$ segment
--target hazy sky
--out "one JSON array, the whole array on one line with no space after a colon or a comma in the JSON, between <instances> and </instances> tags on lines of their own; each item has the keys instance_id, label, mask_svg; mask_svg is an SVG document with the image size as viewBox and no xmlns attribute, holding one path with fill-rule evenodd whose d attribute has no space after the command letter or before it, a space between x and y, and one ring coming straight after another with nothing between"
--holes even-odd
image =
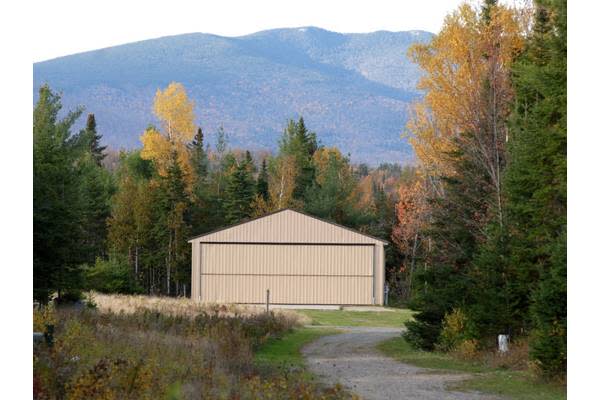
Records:
<instances>
[{"instance_id":1,"label":"hazy sky","mask_svg":"<svg viewBox=\"0 0 600 400\"><path fill-rule=\"evenodd\" d=\"M201 32L230 36L242 35L266 29L285 27L314 26L341 32L369 32L379 30L401 31L419 29L437 33L442 24L444 16L459 4L461 0L366 0L362 1L312 0L293 1L289 0L248 0L244 1L220 0L165 0L159 1L115 0L89 1L55 0L36 2L36 12L29 15L34 19L34 25L38 30L32 56L34 62L71 54L141 40L184 33Z\"/></svg>"}]
</instances>

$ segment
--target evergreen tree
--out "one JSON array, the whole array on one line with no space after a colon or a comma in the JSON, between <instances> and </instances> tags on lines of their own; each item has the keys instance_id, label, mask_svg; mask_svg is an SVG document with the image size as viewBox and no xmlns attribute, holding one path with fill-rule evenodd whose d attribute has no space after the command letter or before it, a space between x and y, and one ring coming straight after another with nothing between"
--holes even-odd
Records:
<instances>
[{"instance_id":1,"label":"evergreen tree","mask_svg":"<svg viewBox=\"0 0 600 400\"><path fill-rule=\"evenodd\" d=\"M206 152L204 148L204 136L201 128L199 127L195 136L193 140L190 145L190 147L192 154L192 161L198 180L205 180L208 172L208 160Z\"/></svg>"},{"instance_id":2,"label":"evergreen tree","mask_svg":"<svg viewBox=\"0 0 600 400\"><path fill-rule=\"evenodd\" d=\"M244 162L250 174L252 174L256 173L257 169L251 154L250 151L246 150Z\"/></svg>"},{"instance_id":3,"label":"evergreen tree","mask_svg":"<svg viewBox=\"0 0 600 400\"><path fill-rule=\"evenodd\" d=\"M512 228L510 232L511 262L522 271L521 284L530 288L533 282L541 282L533 294L532 317L534 332L531 355L548 374L566 373L566 239L567 209L567 0L552 1L540 0L536 2L536 17L532 37L529 41L528 48L514 68L514 81L516 89L516 109L511 122L512 137L509 143L509 165L506 172L506 186L509 216Z\"/></svg>"},{"instance_id":4,"label":"evergreen tree","mask_svg":"<svg viewBox=\"0 0 600 400\"><path fill-rule=\"evenodd\" d=\"M211 214L215 211L212 206L214 200L209 183L209 166L208 157L204 145L204 136L201 128L198 128L197 132L189 146L189 150L191 153L191 160L195 176L194 182L192 190L193 194L193 201L190 220L191 224L194 228L194 233L202 233L210 229Z\"/></svg>"},{"instance_id":5,"label":"evergreen tree","mask_svg":"<svg viewBox=\"0 0 600 400\"><path fill-rule=\"evenodd\" d=\"M102 160L107 156L104 153L106 146L100 146L102 135L98 134L96 127L96 122L94 114L89 114L87 118L86 125L86 130L90 138L90 150L93 157L96 161L98 165L101 165Z\"/></svg>"},{"instance_id":6,"label":"evergreen tree","mask_svg":"<svg viewBox=\"0 0 600 400\"><path fill-rule=\"evenodd\" d=\"M97 256L106 256L105 242L107 234L107 219L110 214L110 197L113 191L113 184L110 174L102 165L102 161L105 157L104 151L107 147L100 145L101 136L97 132L94 114L88 114L85 128L75 135L70 136L67 142L72 149L74 157L76 157L76 168L78 172L80 181L79 190L83 202L82 215L82 224L81 228L83 232L81 248L86 263L93 264Z\"/></svg>"},{"instance_id":7,"label":"evergreen tree","mask_svg":"<svg viewBox=\"0 0 600 400\"><path fill-rule=\"evenodd\" d=\"M110 199L114 191L112 178L109 172L100 165L97 164L97 158L92 154L85 152L79 160L80 176L81 183L79 188L84 201L83 220L83 228L85 232L83 242L83 249L86 256L86 262L94 263L97 256L106 257L107 220L110 215Z\"/></svg>"},{"instance_id":8,"label":"evergreen tree","mask_svg":"<svg viewBox=\"0 0 600 400\"><path fill-rule=\"evenodd\" d=\"M293 195L294 199L304 202L307 189L313 185L315 178L315 169L312 158L318 147L315 133L307 130L302 116L297 123L291 119L286 128L280 141L280 156L288 157L291 156L295 161L297 173L296 183Z\"/></svg>"},{"instance_id":9,"label":"evergreen tree","mask_svg":"<svg viewBox=\"0 0 600 400\"><path fill-rule=\"evenodd\" d=\"M106 156L104 152L107 147L100 145L102 137L97 131L96 122L94 114L90 113L87 117L85 128L72 138L72 142L84 152L89 152L97 165L100 166Z\"/></svg>"},{"instance_id":10,"label":"evergreen tree","mask_svg":"<svg viewBox=\"0 0 600 400\"><path fill-rule=\"evenodd\" d=\"M314 155L314 164L316 164L316 176L313 184L305 192L305 210L310 214L348 226L355 227L365 224L370 217L357 206L357 198L353 195L357 185L357 181L351 171L348 158L341 155L337 148L320 148Z\"/></svg>"},{"instance_id":11,"label":"evergreen tree","mask_svg":"<svg viewBox=\"0 0 600 400\"><path fill-rule=\"evenodd\" d=\"M248 218L252 215L252 203L255 193L255 184L249 169L248 158L238 164L233 166L233 170L231 174L228 178L223 205L226 221L231 224L241 221Z\"/></svg>"},{"instance_id":12,"label":"evergreen tree","mask_svg":"<svg viewBox=\"0 0 600 400\"><path fill-rule=\"evenodd\" d=\"M432 248L425 262L419 266L414 277L415 288L410 307L417 312L414 317L414 321L407 323L407 340L414 346L428 350L432 350L438 341L445 315L458 308L464 309L468 305L473 303L473 283L471 275L472 263L477 250L477 244L481 240L480 219L486 215L489 194L486 190L487 184L481 184L486 175L482 174L477 164L464 155L459 149L448 155L455 161L455 175L443 177L444 196L437 196L430 199L431 216L426 234L431 240Z\"/></svg>"},{"instance_id":13,"label":"evergreen tree","mask_svg":"<svg viewBox=\"0 0 600 400\"><path fill-rule=\"evenodd\" d=\"M262 197L263 201L268 201L269 199L268 181L269 177L268 178L267 161L265 157L262 162L260 172L258 176L257 183L257 194Z\"/></svg>"},{"instance_id":14,"label":"evergreen tree","mask_svg":"<svg viewBox=\"0 0 600 400\"><path fill-rule=\"evenodd\" d=\"M530 354L532 359L538 364L546 376L564 376L567 368L567 239L566 226L554 242L546 267L541 273L540 285L533 294L532 315L534 328Z\"/></svg>"},{"instance_id":15,"label":"evergreen tree","mask_svg":"<svg viewBox=\"0 0 600 400\"><path fill-rule=\"evenodd\" d=\"M76 161L79 154L72 144L70 130L76 119L81 115L81 110L70 112L62 119L58 120L58 114L61 109L60 96L45 85L39 89L39 99L33 111L33 233L34 298L45 303L53 292L57 291L59 297L69 290L77 290L80 286L80 264L86 259L81 247L84 234L82 228L84 201L80 189L80 175Z\"/></svg>"}]
</instances>

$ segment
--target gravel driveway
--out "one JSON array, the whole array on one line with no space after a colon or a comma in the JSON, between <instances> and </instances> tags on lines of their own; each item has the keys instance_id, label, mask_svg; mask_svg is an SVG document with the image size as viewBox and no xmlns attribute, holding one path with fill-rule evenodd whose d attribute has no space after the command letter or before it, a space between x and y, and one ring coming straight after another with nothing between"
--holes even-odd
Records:
<instances>
[{"instance_id":1,"label":"gravel driveway","mask_svg":"<svg viewBox=\"0 0 600 400\"><path fill-rule=\"evenodd\" d=\"M443 399L460 400L496 400L501 398L472 392L467 393L446 390L447 384L468 378L467 374L443 374L401 363L381 354L375 347L379 342L399 335L403 330L394 328L343 327L344 333L322 337L306 346L302 351L306 358L309 369L326 382L333 384L338 382L364 399L433 400Z\"/></svg>"}]
</instances>

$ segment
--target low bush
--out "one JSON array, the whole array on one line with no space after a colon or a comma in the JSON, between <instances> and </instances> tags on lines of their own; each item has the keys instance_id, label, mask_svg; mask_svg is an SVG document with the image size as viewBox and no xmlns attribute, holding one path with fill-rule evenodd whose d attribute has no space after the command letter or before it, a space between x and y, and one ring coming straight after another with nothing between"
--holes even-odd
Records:
<instances>
[{"instance_id":1,"label":"low bush","mask_svg":"<svg viewBox=\"0 0 600 400\"><path fill-rule=\"evenodd\" d=\"M456 308L445 315L442 325L442 328L438 342L438 350L445 351L451 351L458 350L459 352L472 352L477 350L475 349L470 349L473 345L477 345L468 319L466 315L460 308ZM464 344L467 340L469 343Z\"/></svg>"},{"instance_id":2,"label":"low bush","mask_svg":"<svg viewBox=\"0 0 600 400\"><path fill-rule=\"evenodd\" d=\"M453 352L457 357L463 360L476 360L479 356L479 342L475 339L467 339L461 341L454 347Z\"/></svg>"},{"instance_id":3,"label":"low bush","mask_svg":"<svg viewBox=\"0 0 600 400\"><path fill-rule=\"evenodd\" d=\"M141 289L136 283L131 274L130 269L126 262L116 257L110 257L107 261L97 257L95 264L90 266L84 266L83 273L86 289L96 291L103 293L117 293L128 294L141 293Z\"/></svg>"}]
</instances>

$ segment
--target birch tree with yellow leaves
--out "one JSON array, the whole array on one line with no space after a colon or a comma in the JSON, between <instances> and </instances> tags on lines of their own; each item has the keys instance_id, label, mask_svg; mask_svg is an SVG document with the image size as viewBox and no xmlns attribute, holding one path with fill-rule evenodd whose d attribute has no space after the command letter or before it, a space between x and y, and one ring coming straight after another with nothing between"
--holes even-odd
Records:
<instances>
[{"instance_id":1,"label":"birch tree with yellow leaves","mask_svg":"<svg viewBox=\"0 0 600 400\"><path fill-rule=\"evenodd\" d=\"M190 224L189 217L189 209L193 202L194 184L197 180L197 169L193 168L191 153L188 148L198 129L195 123L194 102L189 99L182 84L173 82L163 90L157 90L154 100L153 112L160 122L160 127L149 127L141 137L143 147L140 154L143 159L152 161L158 176L152 180L157 189L159 199L155 224L162 227L156 239L161 249L165 265L164 270L164 292L169 295L173 294L172 282L177 296L186 291L185 282L189 280L185 273L185 266L189 258L189 249L185 242Z\"/></svg>"},{"instance_id":2,"label":"birch tree with yellow leaves","mask_svg":"<svg viewBox=\"0 0 600 400\"><path fill-rule=\"evenodd\" d=\"M197 131L194 112L194 102L188 98L184 86L180 83L172 82L163 90L158 89L155 95L153 109L154 113L161 123L160 129L153 127L148 128L140 138L143 145L141 154L142 158L154 161L159 174L163 177L167 175L167 169L171 162L171 157L176 154L178 163L183 172L188 190L190 190L195 178L187 146L193 139Z\"/></svg>"}]
</instances>

